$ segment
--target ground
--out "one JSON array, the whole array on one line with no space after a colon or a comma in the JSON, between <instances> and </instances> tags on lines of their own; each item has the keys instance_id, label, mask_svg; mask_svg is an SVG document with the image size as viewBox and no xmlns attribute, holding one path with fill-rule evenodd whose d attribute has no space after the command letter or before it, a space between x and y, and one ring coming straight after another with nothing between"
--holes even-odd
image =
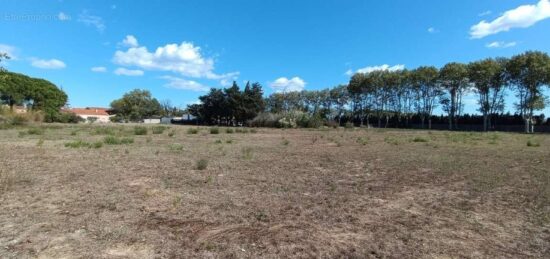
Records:
<instances>
[{"instance_id":1,"label":"ground","mask_svg":"<svg viewBox=\"0 0 550 259\"><path fill-rule=\"evenodd\" d=\"M203 127L171 126L167 129L149 127L146 133L135 126L45 125L0 129L0 258L179 258L183 257L230 258L311 258L549 258L550 251L550 136L500 133L468 133L437 131L354 129L247 129L230 132Z\"/></svg>"}]
</instances>

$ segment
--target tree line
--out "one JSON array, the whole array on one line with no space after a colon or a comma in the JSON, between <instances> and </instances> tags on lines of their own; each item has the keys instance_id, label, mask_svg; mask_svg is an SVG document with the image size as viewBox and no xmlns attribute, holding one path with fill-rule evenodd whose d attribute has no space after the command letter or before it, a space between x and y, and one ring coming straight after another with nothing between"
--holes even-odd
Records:
<instances>
[{"instance_id":1,"label":"tree line","mask_svg":"<svg viewBox=\"0 0 550 259\"><path fill-rule=\"evenodd\" d=\"M305 112L311 117L318 117L342 125L343 118L363 126L370 126L374 117L376 127L387 127L391 120L396 127L409 127L411 119L419 119L422 128L431 128L434 110L439 106L446 115L449 130L457 129L459 120L463 113L465 105L463 98L466 93L474 93L477 100L477 109L483 116L483 129L487 131L495 125L494 117L501 117L505 109L505 89L512 90L516 96L518 101L512 105L523 120L526 132L533 132L536 119L534 112L544 109L548 103L548 99L544 94L544 88L550 84L550 57L544 52L530 51L508 58L490 58L472 62L467 64L453 62L445 65L440 69L433 66L423 66L410 70L391 71L383 70L366 73L358 73L352 76L348 84L324 90L281 93L275 93L266 98L266 112L281 114L297 111Z\"/></svg>"}]
</instances>

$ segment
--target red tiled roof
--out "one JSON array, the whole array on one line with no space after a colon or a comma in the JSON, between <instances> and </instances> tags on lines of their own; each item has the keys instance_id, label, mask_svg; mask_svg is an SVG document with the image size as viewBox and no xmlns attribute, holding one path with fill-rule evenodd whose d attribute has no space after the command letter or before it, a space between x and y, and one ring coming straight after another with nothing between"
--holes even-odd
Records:
<instances>
[{"instance_id":1,"label":"red tiled roof","mask_svg":"<svg viewBox=\"0 0 550 259\"><path fill-rule=\"evenodd\" d=\"M107 116L109 115L107 111L109 109L105 108L92 107L88 107L86 108L74 108L70 109L70 111L78 115L82 115L95 116L93 115L100 116Z\"/></svg>"}]
</instances>

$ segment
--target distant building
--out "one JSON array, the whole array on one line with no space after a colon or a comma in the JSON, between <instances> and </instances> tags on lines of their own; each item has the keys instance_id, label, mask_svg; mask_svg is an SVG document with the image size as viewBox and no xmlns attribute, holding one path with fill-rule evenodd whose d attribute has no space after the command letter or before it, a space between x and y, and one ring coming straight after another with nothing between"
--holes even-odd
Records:
<instances>
[{"instance_id":1,"label":"distant building","mask_svg":"<svg viewBox=\"0 0 550 259\"><path fill-rule=\"evenodd\" d=\"M27 113L27 108L24 106L19 106L15 105L14 107L13 105L13 112L18 114L22 114ZM9 111L10 107L9 105L2 105L2 109L3 108Z\"/></svg>"},{"instance_id":2,"label":"distant building","mask_svg":"<svg viewBox=\"0 0 550 259\"><path fill-rule=\"evenodd\" d=\"M110 115L107 108L91 107L88 107L84 108L73 108L69 110L74 113L76 113L75 114L88 122L97 123L111 123L110 118L114 115Z\"/></svg>"}]
</instances>

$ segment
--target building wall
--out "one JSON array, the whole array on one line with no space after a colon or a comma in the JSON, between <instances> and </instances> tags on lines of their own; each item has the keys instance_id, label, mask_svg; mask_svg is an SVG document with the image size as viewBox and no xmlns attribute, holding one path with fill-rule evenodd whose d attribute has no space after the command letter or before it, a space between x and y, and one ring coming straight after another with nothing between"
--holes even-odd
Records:
<instances>
[{"instance_id":1,"label":"building wall","mask_svg":"<svg viewBox=\"0 0 550 259\"><path fill-rule=\"evenodd\" d=\"M95 117L98 119L94 122L97 123L109 123L111 122L110 119L111 116L107 115L77 115L87 121L88 117Z\"/></svg>"}]
</instances>

